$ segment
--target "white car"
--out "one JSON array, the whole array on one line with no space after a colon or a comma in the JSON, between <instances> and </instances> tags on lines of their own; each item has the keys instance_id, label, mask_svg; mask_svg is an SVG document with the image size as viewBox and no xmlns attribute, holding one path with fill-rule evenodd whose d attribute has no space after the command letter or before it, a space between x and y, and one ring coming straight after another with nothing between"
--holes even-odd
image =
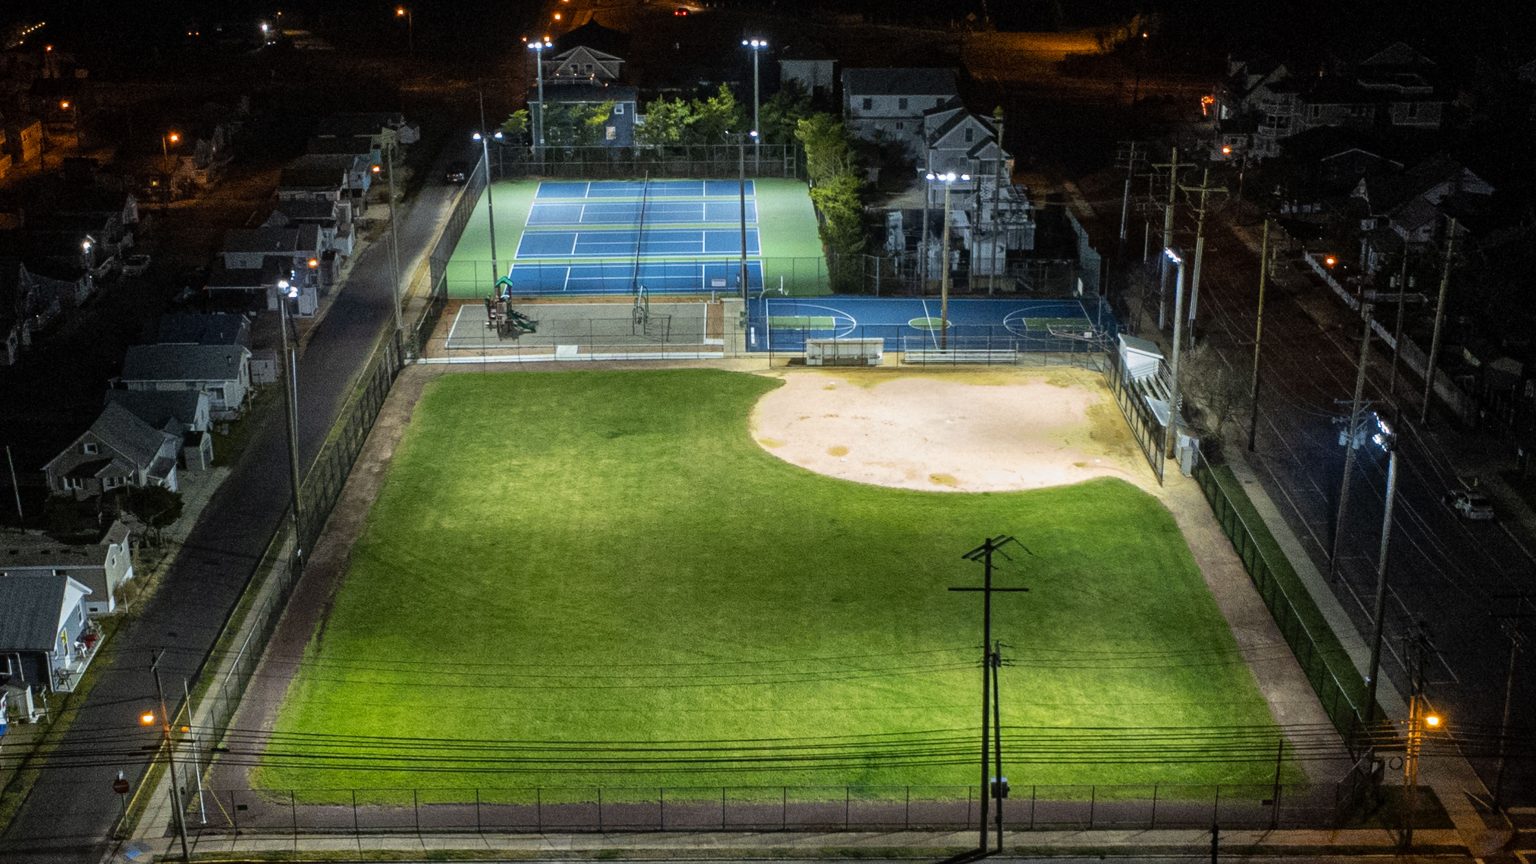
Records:
<instances>
[{"instance_id":1,"label":"white car","mask_svg":"<svg viewBox=\"0 0 1536 864\"><path fill-rule=\"evenodd\" d=\"M143 254L128 255L123 259L122 270L123 275L135 277L143 275L149 268L151 261L151 256Z\"/></svg>"},{"instance_id":2,"label":"white car","mask_svg":"<svg viewBox=\"0 0 1536 864\"><path fill-rule=\"evenodd\" d=\"M1450 490L1443 497L1443 502L1462 518L1471 521L1487 521L1495 519L1495 513L1489 499L1481 493L1467 490Z\"/></svg>"}]
</instances>

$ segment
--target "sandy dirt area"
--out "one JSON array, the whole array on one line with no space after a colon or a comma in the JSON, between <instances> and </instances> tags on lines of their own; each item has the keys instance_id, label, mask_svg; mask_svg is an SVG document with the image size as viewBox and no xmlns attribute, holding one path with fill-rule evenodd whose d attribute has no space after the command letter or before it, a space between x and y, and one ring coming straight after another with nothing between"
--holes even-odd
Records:
<instances>
[{"instance_id":1,"label":"sandy dirt area","mask_svg":"<svg viewBox=\"0 0 1536 864\"><path fill-rule=\"evenodd\" d=\"M971 371L905 373L899 370L784 370L776 373L786 384L758 402L751 421L755 441L779 458L819 473L863 483L935 491L975 492L1021 490L1068 484L1110 475L1147 488L1151 475L1099 373L1073 368L1036 369L1014 368Z\"/></svg>"}]
</instances>

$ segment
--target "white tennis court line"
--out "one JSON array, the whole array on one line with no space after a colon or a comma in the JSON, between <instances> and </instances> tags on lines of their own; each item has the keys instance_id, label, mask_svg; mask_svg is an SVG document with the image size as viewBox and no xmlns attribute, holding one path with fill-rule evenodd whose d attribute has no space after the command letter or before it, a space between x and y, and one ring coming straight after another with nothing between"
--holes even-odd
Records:
<instances>
[{"instance_id":1,"label":"white tennis court line","mask_svg":"<svg viewBox=\"0 0 1536 864\"><path fill-rule=\"evenodd\" d=\"M929 313L925 298L920 298L924 314L925 320L932 320L932 317ZM931 328L929 328L930 338L933 342L934 349L938 349L938 338L936 332ZM940 322L940 326L943 326L944 322Z\"/></svg>"}]
</instances>

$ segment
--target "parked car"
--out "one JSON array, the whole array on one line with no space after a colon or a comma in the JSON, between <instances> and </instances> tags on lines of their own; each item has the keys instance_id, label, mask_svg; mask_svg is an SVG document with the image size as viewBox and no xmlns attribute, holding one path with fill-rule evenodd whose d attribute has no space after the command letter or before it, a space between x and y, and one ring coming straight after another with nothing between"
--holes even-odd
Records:
<instances>
[{"instance_id":1,"label":"parked car","mask_svg":"<svg viewBox=\"0 0 1536 864\"><path fill-rule=\"evenodd\" d=\"M448 183L455 184L462 184L466 182L470 168L467 162L460 160L456 160L449 165L445 173L445 179Z\"/></svg>"},{"instance_id":2,"label":"parked car","mask_svg":"<svg viewBox=\"0 0 1536 864\"><path fill-rule=\"evenodd\" d=\"M1443 497L1443 502L1462 518L1471 521L1487 521L1495 519L1495 513L1488 498L1480 493L1468 490L1449 490Z\"/></svg>"},{"instance_id":3,"label":"parked car","mask_svg":"<svg viewBox=\"0 0 1536 864\"><path fill-rule=\"evenodd\" d=\"M122 271L123 275L134 277L143 275L149 268L151 261L151 256L144 254L127 255L123 260Z\"/></svg>"}]
</instances>

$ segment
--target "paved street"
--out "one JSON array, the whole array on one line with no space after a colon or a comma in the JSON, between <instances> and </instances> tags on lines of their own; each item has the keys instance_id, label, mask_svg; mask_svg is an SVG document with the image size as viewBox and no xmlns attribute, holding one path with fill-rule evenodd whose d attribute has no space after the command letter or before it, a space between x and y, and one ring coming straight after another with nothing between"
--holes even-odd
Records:
<instances>
[{"instance_id":1,"label":"paved street","mask_svg":"<svg viewBox=\"0 0 1536 864\"><path fill-rule=\"evenodd\" d=\"M196 675L279 522L290 496L281 410L265 412L243 459L200 518L151 603L105 648L101 659L113 662L89 696L61 745L63 750L136 727L138 714L153 707L155 689L148 667L152 650L165 649L162 675L172 709L181 702L182 681ZM323 320L312 333L300 363L301 459L310 465L381 328L393 317L388 239L367 248ZM108 786L119 769L136 784L146 769L149 752L125 750L134 754L120 765L44 770L30 797L0 842L0 857L9 862L77 862L98 860L119 811L119 802ZM440 214L455 189L436 182L446 161L468 154L443 153L413 204L402 210L399 230L402 271L428 247ZM157 733L144 730L141 743L152 747Z\"/></svg>"},{"instance_id":2,"label":"paved street","mask_svg":"<svg viewBox=\"0 0 1536 864\"><path fill-rule=\"evenodd\" d=\"M1496 523L1471 523L1455 517L1440 497L1470 472L1488 477L1510 465L1496 434L1459 430L1441 413L1427 429L1416 422L1423 380L1402 366L1396 381L1405 411L1399 424L1399 483L1391 546L1383 668L1403 695L1409 692L1405 638L1424 620L1436 650L1427 672L1426 692L1433 705L1447 714L1450 734L1459 741L1481 744L1481 750L1467 753L1491 788L1493 761L1488 752L1501 718L1509 646L1490 614L1510 608L1498 597L1533 588L1528 538L1512 518ZM1281 255L1277 279L1270 282L1264 317L1261 410L1253 464L1268 494L1279 504L1315 563L1326 573L1343 465L1335 418L1349 414L1362 322L1292 253ZM1215 347L1245 391L1250 374L1257 291L1259 215L1233 208L1211 221L1199 303L1198 338ZM1373 445L1358 453L1334 591L1362 634L1370 632L1387 465L1386 455ZM1364 397L1391 414L1388 387L1390 351L1375 339ZM1514 706L1536 703L1536 668L1527 662L1515 681ZM1101 229L1094 234L1101 248L1113 249L1119 200L1098 209ZM1512 768L1506 786L1532 792L1530 760ZM1182 217L1177 242L1192 250L1192 227ZM1244 446L1246 436L1235 436L1228 446ZM1246 399L1239 420L1247 429ZM1378 313L1390 322L1394 309Z\"/></svg>"}]
</instances>

